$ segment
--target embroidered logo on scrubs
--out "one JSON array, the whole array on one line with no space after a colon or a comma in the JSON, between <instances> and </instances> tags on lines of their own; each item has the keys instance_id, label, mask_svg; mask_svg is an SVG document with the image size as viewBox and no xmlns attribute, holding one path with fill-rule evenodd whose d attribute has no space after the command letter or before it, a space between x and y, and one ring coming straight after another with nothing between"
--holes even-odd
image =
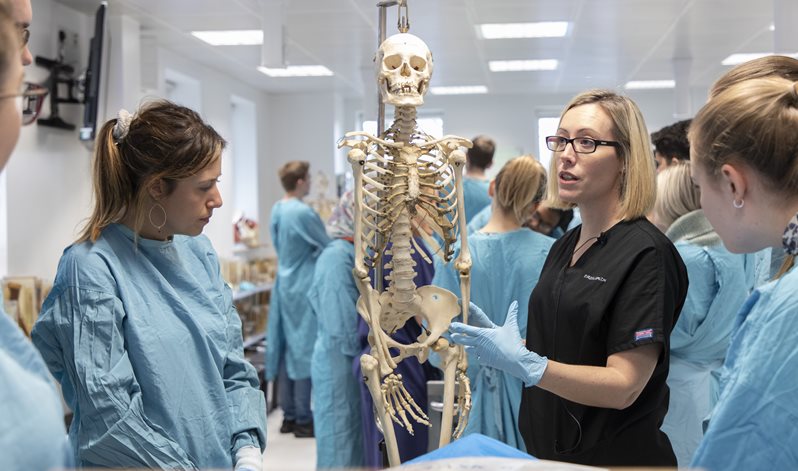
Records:
<instances>
[{"instance_id":1,"label":"embroidered logo on scrubs","mask_svg":"<svg viewBox=\"0 0 798 471\"><path fill-rule=\"evenodd\" d=\"M653 338L654 333L652 329L643 329L645 330L636 331L634 335L635 337L635 341L639 341L645 339Z\"/></svg>"},{"instance_id":2,"label":"embroidered logo on scrubs","mask_svg":"<svg viewBox=\"0 0 798 471\"><path fill-rule=\"evenodd\" d=\"M591 281L598 281L604 283L606 283L607 280L604 278L600 276L594 276L586 274L584 274L584 278Z\"/></svg>"}]
</instances>

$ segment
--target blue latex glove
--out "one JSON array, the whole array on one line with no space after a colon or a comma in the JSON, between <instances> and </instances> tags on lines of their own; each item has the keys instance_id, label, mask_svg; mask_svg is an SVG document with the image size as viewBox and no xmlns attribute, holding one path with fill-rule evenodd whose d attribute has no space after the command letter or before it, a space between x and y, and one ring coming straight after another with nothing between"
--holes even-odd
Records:
<instances>
[{"instance_id":1,"label":"blue latex glove","mask_svg":"<svg viewBox=\"0 0 798 471\"><path fill-rule=\"evenodd\" d=\"M471 303L469 307L469 325L457 322L452 323L449 329L453 341L458 344L464 345L468 351L474 355L479 363L502 370L522 380L527 387L535 386L542 377L547 365L547 358L530 351L525 347L517 324L518 302L514 300L508 308L505 324L500 327L496 326L479 307Z\"/></svg>"}]
</instances>

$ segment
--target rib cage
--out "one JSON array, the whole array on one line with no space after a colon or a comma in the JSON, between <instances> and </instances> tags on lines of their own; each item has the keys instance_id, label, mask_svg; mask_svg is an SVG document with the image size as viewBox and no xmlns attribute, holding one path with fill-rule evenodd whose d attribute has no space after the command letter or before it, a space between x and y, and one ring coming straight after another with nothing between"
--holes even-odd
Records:
<instances>
[{"instance_id":1,"label":"rib cage","mask_svg":"<svg viewBox=\"0 0 798 471\"><path fill-rule=\"evenodd\" d=\"M453 169L440 155L439 143L418 157L416 166L409 165L401 161L401 156L386 154L386 148L370 140L363 175L363 211L361 217L366 231L360 235L366 248L365 265L373 269L380 261L399 213L399 207L403 206L411 217L421 210L424 221L430 224L433 230L444 243L440 256L448 262L453 257L453 249L449 242L457 239L458 231L456 223L458 214ZM409 147L417 149L434 140L431 136L416 130L409 137ZM418 171L418 185L420 193L415 199L410 196L411 174L415 167ZM396 122L380 138L393 143L399 135ZM381 243L377 245L376 233L382 234ZM440 225L434 221L442 221Z\"/></svg>"}]
</instances>

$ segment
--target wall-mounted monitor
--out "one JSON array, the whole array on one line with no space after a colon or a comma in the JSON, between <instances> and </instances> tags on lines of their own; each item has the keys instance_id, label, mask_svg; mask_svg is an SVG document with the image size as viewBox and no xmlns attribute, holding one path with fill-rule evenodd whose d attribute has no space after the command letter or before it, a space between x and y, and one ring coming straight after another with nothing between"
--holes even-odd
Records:
<instances>
[{"instance_id":1,"label":"wall-mounted monitor","mask_svg":"<svg viewBox=\"0 0 798 471\"><path fill-rule=\"evenodd\" d=\"M103 62L103 56L105 24L105 19L108 2L103 1L97 10L95 16L95 20L94 35L91 39L90 43L88 64L85 77L84 106L84 112L83 125L80 129L80 140L94 142L96 131L96 126L100 96L100 90Z\"/></svg>"}]
</instances>

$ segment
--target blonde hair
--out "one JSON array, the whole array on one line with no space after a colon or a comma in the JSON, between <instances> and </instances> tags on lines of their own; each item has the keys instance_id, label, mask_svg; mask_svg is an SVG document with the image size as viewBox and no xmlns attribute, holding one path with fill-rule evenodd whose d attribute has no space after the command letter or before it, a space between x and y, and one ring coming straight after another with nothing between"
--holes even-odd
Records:
<instances>
[{"instance_id":1,"label":"blonde hair","mask_svg":"<svg viewBox=\"0 0 798 471\"><path fill-rule=\"evenodd\" d=\"M570 110L576 107L589 104L596 104L611 118L613 126L613 139L619 143L616 151L624 166L620 188L621 218L627 220L643 217L649 212L655 201L655 171L654 160L651 153L651 145L648 131L642 114L637 106L630 98L619 95L609 90L594 89L582 93L574 97L563 110L560 120ZM559 189L557 179L553 177L548 187L547 205L554 208L563 209L573 208L575 205L559 199ZM550 175L557 175L557 159L552 157L549 172Z\"/></svg>"},{"instance_id":2,"label":"blonde hair","mask_svg":"<svg viewBox=\"0 0 798 471\"><path fill-rule=\"evenodd\" d=\"M787 56L779 55L772 55L751 60L738 65L727 72L715 82L710 90L710 99L716 96L730 87L743 81L759 78L774 77L782 77L794 82L798 80L798 59Z\"/></svg>"},{"instance_id":3,"label":"blonde hair","mask_svg":"<svg viewBox=\"0 0 798 471\"><path fill-rule=\"evenodd\" d=\"M716 179L720 173L720 168L727 163L737 163L745 165L757 172L764 180L765 186L777 195L793 201L798 195L798 113L798 82L776 75L747 79L741 79L718 92L701 109L694 119L689 134L693 152L693 160ZM794 265L795 256L787 256L776 277L780 277Z\"/></svg>"},{"instance_id":4,"label":"blonde hair","mask_svg":"<svg viewBox=\"0 0 798 471\"><path fill-rule=\"evenodd\" d=\"M666 227L670 227L679 217L701 208L700 203L700 190L692 183L689 164L681 162L668 167L657 175L657 195L653 210L657 220Z\"/></svg>"},{"instance_id":5,"label":"blonde hair","mask_svg":"<svg viewBox=\"0 0 798 471\"><path fill-rule=\"evenodd\" d=\"M544 166L531 155L524 155L510 160L503 167L494 179L494 199L498 207L503 211L514 216L519 224L523 225L532 215L532 208L542 200L546 186L546 174Z\"/></svg>"},{"instance_id":6,"label":"blonde hair","mask_svg":"<svg viewBox=\"0 0 798 471\"><path fill-rule=\"evenodd\" d=\"M712 175L717 176L724 164L736 162L746 165L758 172L775 193L794 199L798 194L798 83L779 77L769 77L742 81L721 92L704 105L695 117L689 133L693 151L693 159Z\"/></svg>"},{"instance_id":7,"label":"blonde hair","mask_svg":"<svg viewBox=\"0 0 798 471\"><path fill-rule=\"evenodd\" d=\"M138 233L144 222L148 191L156 182L163 180L168 194L175 190L177 181L193 176L218 159L226 143L223 138L196 113L192 110L165 100L157 100L142 106L130 122L127 135L115 140L113 133L118 119L107 120L96 137L93 173L94 209L77 242L96 241L105 227L120 220L128 210L135 214L134 232Z\"/></svg>"}]
</instances>

